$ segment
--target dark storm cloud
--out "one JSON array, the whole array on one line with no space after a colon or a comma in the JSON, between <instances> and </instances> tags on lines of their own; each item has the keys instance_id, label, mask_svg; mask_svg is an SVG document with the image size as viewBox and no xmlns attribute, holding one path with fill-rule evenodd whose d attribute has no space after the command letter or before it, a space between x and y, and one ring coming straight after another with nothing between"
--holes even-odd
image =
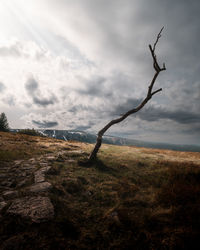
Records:
<instances>
[{"instance_id":1,"label":"dark storm cloud","mask_svg":"<svg viewBox=\"0 0 200 250\"><path fill-rule=\"evenodd\" d=\"M49 128L56 127L58 124L58 122L54 121L45 121L47 120L42 121L38 121L32 120L32 123L38 127L41 128Z\"/></svg>"},{"instance_id":2,"label":"dark storm cloud","mask_svg":"<svg viewBox=\"0 0 200 250\"><path fill-rule=\"evenodd\" d=\"M52 112L57 111L56 115L49 124L48 118L43 120L31 118L34 124L44 128L57 122L65 128L64 115L56 116L60 110L67 110L66 115L68 122L78 129L89 129L88 120L96 121L94 128L95 129L112 116L118 116L137 106L141 101L140 97L144 96L148 88L148 83L151 79L153 74L152 60L149 49L148 44L153 42L162 26L165 26L160 40L156 49L157 57L160 63L165 62L168 69L160 75L156 82L156 89L162 87L163 89L162 95L156 95L152 102L148 103L145 108L134 115L136 124L133 128L140 127L140 133L147 128L146 133L152 128L159 133L161 129L165 130L160 140L174 131L175 138L179 131L187 139L187 134L198 131L200 99L200 83L199 79L200 59L199 43L200 33L200 24L199 20L200 4L199 0L188 1L184 0L169 1L153 0L149 1L143 0L83 0L70 1L62 0L45 0L48 5L48 12L53 9L51 16L55 16L56 24L61 29L55 30L54 26L48 28L42 39L50 50L47 59L54 59L59 70L55 75L54 86L57 85L59 90L61 82L66 84L67 94L63 93L63 99L59 99L60 93L48 91L36 78L29 78L25 85L26 92L30 100L28 103L35 106L52 108L49 106L63 101L63 105L54 106ZM5 63L11 59L6 57L11 56L20 62L25 56L24 52L28 51L19 44L0 47L0 55ZM49 65L40 65L44 69L48 67L48 72L53 72L51 60ZM90 60L94 63L94 67L90 69L84 67ZM41 75L44 71L40 69L37 74L43 79L47 79L46 75ZM122 129L130 131L129 120ZM77 75L82 75L78 84L77 79L73 82ZM68 73L62 75L60 69ZM133 131L128 136L138 132ZM51 36L48 30L55 35ZM59 60L59 55L64 55ZM56 6L52 6L53 1ZM197 138L193 136L192 140ZM82 62L87 59L86 63ZM81 88L77 89L81 84Z\"/></svg>"},{"instance_id":3,"label":"dark storm cloud","mask_svg":"<svg viewBox=\"0 0 200 250\"><path fill-rule=\"evenodd\" d=\"M25 88L28 93L30 96L34 96L35 92L38 90L39 86L38 82L32 77L30 78L29 78L25 84Z\"/></svg>"},{"instance_id":4,"label":"dark storm cloud","mask_svg":"<svg viewBox=\"0 0 200 250\"><path fill-rule=\"evenodd\" d=\"M38 81L37 81L32 77L30 78L29 78L25 84L25 88L27 92L32 99L34 104L37 104L35 105L46 107L46 106L55 104L58 101L56 97L53 93L52 94L51 92L49 97L43 97L40 92L39 85Z\"/></svg>"},{"instance_id":5,"label":"dark storm cloud","mask_svg":"<svg viewBox=\"0 0 200 250\"><path fill-rule=\"evenodd\" d=\"M121 105L120 104L114 107L113 111L111 111L111 115L119 115L123 114L132 109L135 108L141 103L142 99L138 99L131 98L127 99L127 101Z\"/></svg>"},{"instance_id":6,"label":"dark storm cloud","mask_svg":"<svg viewBox=\"0 0 200 250\"><path fill-rule=\"evenodd\" d=\"M181 124L190 124L199 123L200 121L200 114L186 111L182 110L177 110L171 111L164 109L152 107L148 107L150 108L146 108L136 115L141 118L140 119L148 121L154 121L162 119L169 119Z\"/></svg>"},{"instance_id":7,"label":"dark storm cloud","mask_svg":"<svg viewBox=\"0 0 200 250\"><path fill-rule=\"evenodd\" d=\"M98 107L88 105L84 105L78 104L80 105L72 105L74 106L70 108L69 107L68 112L78 115L77 114L85 111L90 112L96 112L94 113L98 112Z\"/></svg>"},{"instance_id":8,"label":"dark storm cloud","mask_svg":"<svg viewBox=\"0 0 200 250\"><path fill-rule=\"evenodd\" d=\"M5 85L1 82L0 83L0 92L2 92L6 89Z\"/></svg>"},{"instance_id":9,"label":"dark storm cloud","mask_svg":"<svg viewBox=\"0 0 200 250\"><path fill-rule=\"evenodd\" d=\"M199 76L200 60L199 62L200 54L199 46L200 34L200 25L199 18L200 4L200 0L188 1L176 0L163 1L157 0L147 1L141 0L136 14L131 15L130 20L127 26L127 30L131 31L131 24L138 23L138 30L131 32L126 41L122 39L125 43L122 42L120 46L123 46L123 55L126 55L127 60L133 58L138 59L138 63L146 64L150 62L146 61L142 62L143 58L152 59L145 57L145 53L148 53L148 47L144 46L143 51L139 50L140 56L134 49L135 45L130 42L135 40L134 36L136 35L143 45L152 41L159 30L161 26L165 26L162 37L158 45L157 50L158 60L166 62L167 70L163 75L158 78L157 84L160 82L164 90L168 87L170 99L166 100L165 107L161 108L151 106L142 110L135 115L146 122L164 120L169 120L174 121L181 125L187 125L191 133L194 133L200 128L195 126L200 122L199 106L200 86ZM126 101L123 105L118 105L114 113L119 114L126 112L142 100L133 100L133 104L131 99ZM112 44L113 48L118 47L115 37L110 31L109 35L112 39L108 46ZM129 1L129 7L134 10L135 1ZM154 99L156 101L160 98L161 103L163 98L159 96ZM117 35L121 33L115 30ZM147 35L143 32L147 30ZM123 35L124 29L120 35ZM165 95L165 91L161 95ZM193 109L190 108L192 105Z\"/></svg>"},{"instance_id":10,"label":"dark storm cloud","mask_svg":"<svg viewBox=\"0 0 200 250\"><path fill-rule=\"evenodd\" d=\"M75 127L75 130L78 130L83 131L88 129L92 127L88 125L89 126L85 125L87 126L82 125L84 126L79 126Z\"/></svg>"},{"instance_id":11,"label":"dark storm cloud","mask_svg":"<svg viewBox=\"0 0 200 250\"><path fill-rule=\"evenodd\" d=\"M188 134L192 135L193 134L197 134L197 139L200 133L200 123L197 124L194 125L194 126L184 129L182 129L182 132Z\"/></svg>"},{"instance_id":12,"label":"dark storm cloud","mask_svg":"<svg viewBox=\"0 0 200 250\"><path fill-rule=\"evenodd\" d=\"M151 58L149 53L148 44L154 41L156 35L162 26L165 26L162 38L157 48L158 50L159 60L166 62L167 68L165 80L169 80L174 82L178 79L186 79L190 85L186 86L188 90L199 77L199 73L200 61L199 62L200 52L198 42L200 38L200 24L199 20L200 2L199 0L186 1L182 0L173 1L171 0L167 1L153 0L149 1L143 0L137 1L127 0L125 4L124 1L95 1L87 0L83 4L80 0L79 3L85 12L87 12L88 16L101 32L101 36L102 54L105 55L105 61L110 60L113 65L117 61L126 62L127 67L137 60L139 64L150 72L149 62L151 62ZM109 21L112 13L112 22ZM66 3L61 1L61 6Z\"/></svg>"},{"instance_id":13,"label":"dark storm cloud","mask_svg":"<svg viewBox=\"0 0 200 250\"><path fill-rule=\"evenodd\" d=\"M174 80L186 74L191 74L192 81L199 76L198 71L200 63L198 59L200 55L199 45L198 42L200 38L200 24L199 20L200 0L185 1L187 0L166 1L154 0L149 1L143 0L121 0L99 1L92 0L78 1L73 5L73 1L57 1L53 1L60 10L69 6L73 8L75 14L77 10L76 8L77 4L81 10L87 17L89 22L93 23L94 35L97 39L92 42L99 42L101 47L98 53L104 57L104 62L108 61L114 65L116 62L120 61L128 67L134 67L133 61L137 60L138 64L150 72L149 63L150 59L149 54L148 44L152 42L162 26L165 26L162 39L162 43L158 43L158 51L165 62L170 73L169 78ZM80 23L80 27L84 26L84 24Z\"/></svg>"},{"instance_id":14,"label":"dark storm cloud","mask_svg":"<svg viewBox=\"0 0 200 250\"><path fill-rule=\"evenodd\" d=\"M152 104L151 106L145 108L135 114L138 117L142 120L149 121L149 122L161 120L159 119L169 119L181 124L191 124L200 123L200 114L183 110L178 110L178 109L170 111L164 108L156 107L155 108ZM136 108L142 101L142 99L128 99L124 104L116 106L114 109L111 113L111 115L120 115L125 113L131 109Z\"/></svg>"},{"instance_id":15,"label":"dark storm cloud","mask_svg":"<svg viewBox=\"0 0 200 250\"><path fill-rule=\"evenodd\" d=\"M77 90L77 92L81 95L86 95L96 97L101 97L103 96L108 97L112 95L112 92L110 90L106 89L106 78L105 78L101 76L97 76L93 77L90 77L92 78L88 80L84 79L81 79L83 84L83 87L85 88Z\"/></svg>"},{"instance_id":16,"label":"dark storm cloud","mask_svg":"<svg viewBox=\"0 0 200 250\"><path fill-rule=\"evenodd\" d=\"M45 106L43 107L50 105L51 105L57 102L57 98L52 94L49 98L39 98L36 96L33 97L33 100L34 104L41 106Z\"/></svg>"}]
</instances>

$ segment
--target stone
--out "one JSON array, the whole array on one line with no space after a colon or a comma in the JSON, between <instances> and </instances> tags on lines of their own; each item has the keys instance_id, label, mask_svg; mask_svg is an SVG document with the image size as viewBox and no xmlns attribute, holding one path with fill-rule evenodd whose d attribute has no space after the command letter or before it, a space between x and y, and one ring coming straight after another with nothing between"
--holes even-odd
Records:
<instances>
[{"instance_id":1,"label":"stone","mask_svg":"<svg viewBox=\"0 0 200 250\"><path fill-rule=\"evenodd\" d=\"M35 183L38 183L46 181L45 180L45 178L44 173L39 170L37 171L36 171L34 175L34 179Z\"/></svg>"},{"instance_id":2,"label":"stone","mask_svg":"<svg viewBox=\"0 0 200 250\"><path fill-rule=\"evenodd\" d=\"M35 177L34 175L35 183L37 183L44 182L45 180L45 173L52 167L48 166L46 167L44 167L35 172Z\"/></svg>"},{"instance_id":3,"label":"stone","mask_svg":"<svg viewBox=\"0 0 200 250\"><path fill-rule=\"evenodd\" d=\"M18 199L15 200L7 210L7 214L16 215L18 215L22 217L30 220L33 222L38 223L50 220L54 217L54 208L49 198L47 197L38 196L36 197L25 197Z\"/></svg>"},{"instance_id":4,"label":"stone","mask_svg":"<svg viewBox=\"0 0 200 250\"><path fill-rule=\"evenodd\" d=\"M42 183L37 183L29 187L29 191L34 193L45 192L49 191L52 187L52 185L48 182L40 182Z\"/></svg>"},{"instance_id":5,"label":"stone","mask_svg":"<svg viewBox=\"0 0 200 250\"><path fill-rule=\"evenodd\" d=\"M16 198L18 196L18 192L16 191L5 191L3 194L3 198L6 200L8 200Z\"/></svg>"}]
</instances>

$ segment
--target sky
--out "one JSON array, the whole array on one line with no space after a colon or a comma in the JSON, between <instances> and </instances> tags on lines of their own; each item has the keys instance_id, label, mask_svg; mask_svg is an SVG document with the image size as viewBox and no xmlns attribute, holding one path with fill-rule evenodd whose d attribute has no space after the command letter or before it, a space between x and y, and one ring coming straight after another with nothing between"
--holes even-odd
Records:
<instances>
[{"instance_id":1,"label":"sky","mask_svg":"<svg viewBox=\"0 0 200 250\"><path fill-rule=\"evenodd\" d=\"M96 133L111 120L118 117L125 112L137 106L146 96L149 85L154 74L151 56L148 45L153 44L160 29L165 26L156 48L157 59L161 65L165 62L167 70L161 72L155 84L155 90L162 87L163 91L156 94L141 111L129 117L121 123L113 126L107 131L108 135L117 136L147 141L182 144L195 144L200 145L200 54L199 43L200 37L199 0L103 0L0 0L0 113L5 112L11 128L60 129L74 129Z\"/></svg>"}]
</instances>

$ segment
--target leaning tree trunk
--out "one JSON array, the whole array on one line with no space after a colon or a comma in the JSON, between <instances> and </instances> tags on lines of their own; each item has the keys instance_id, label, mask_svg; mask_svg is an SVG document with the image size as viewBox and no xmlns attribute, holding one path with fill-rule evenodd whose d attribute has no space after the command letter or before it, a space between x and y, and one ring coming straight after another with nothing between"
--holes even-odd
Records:
<instances>
[{"instance_id":1,"label":"leaning tree trunk","mask_svg":"<svg viewBox=\"0 0 200 250\"><path fill-rule=\"evenodd\" d=\"M119 123L124 120L129 116L132 114L137 112L142 109L145 105L152 97L152 96L161 91L162 91L162 88L153 91L154 84L160 72L166 70L166 68L164 62L162 67L159 66L155 52L155 49L159 39L161 36L162 31L164 27L160 30L160 31L153 46L153 48L150 44L149 47L153 60L153 65L155 72L155 73L151 82L148 88L148 91L146 96L142 102L135 108L130 110L124 114L120 117L111 121L104 127L98 132L98 134L95 146L91 153L89 157L89 161L91 161L95 159L100 148L102 143L102 138L105 132L113 125Z\"/></svg>"}]
</instances>

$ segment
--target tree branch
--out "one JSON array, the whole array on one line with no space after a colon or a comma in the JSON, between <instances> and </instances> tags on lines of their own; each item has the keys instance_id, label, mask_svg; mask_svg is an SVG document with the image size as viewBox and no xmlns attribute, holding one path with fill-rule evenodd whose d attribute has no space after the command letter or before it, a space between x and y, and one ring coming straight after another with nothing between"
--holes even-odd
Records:
<instances>
[{"instance_id":1,"label":"tree branch","mask_svg":"<svg viewBox=\"0 0 200 250\"><path fill-rule=\"evenodd\" d=\"M155 42L153 46L153 51L155 51L156 46L158 42L161 37L161 34L164 28L164 26L163 26L158 34Z\"/></svg>"},{"instance_id":2,"label":"tree branch","mask_svg":"<svg viewBox=\"0 0 200 250\"><path fill-rule=\"evenodd\" d=\"M130 110L118 118L111 121L104 127L98 132L97 140L94 148L89 157L89 161L95 159L100 147L101 147L102 142L102 138L105 132L113 125L119 123L124 120L129 116L137 112L143 108L146 104L152 97L154 95L163 90L162 89L162 88L155 90L157 91L152 92L155 82L158 76L161 71L166 70L165 64L163 62L163 66L162 68L159 66L155 52L156 47L159 40L164 27L162 27L162 28L158 34L155 42L153 46L153 48L150 44L149 47L153 60L153 66L155 70L155 73L150 83L146 97L144 99L137 107Z\"/></svg>"},{"instance_id":3,"label":"tree branch","mask_svg":"<svg viewBox=\"0 0 200 250\"><path fill-rule=\"evenodd\" d=\"M152 93L151 96L152 96L157 93L163 90L161 89L163 88L161 88L157 90Z\"/></svg>"}]
</instances>

